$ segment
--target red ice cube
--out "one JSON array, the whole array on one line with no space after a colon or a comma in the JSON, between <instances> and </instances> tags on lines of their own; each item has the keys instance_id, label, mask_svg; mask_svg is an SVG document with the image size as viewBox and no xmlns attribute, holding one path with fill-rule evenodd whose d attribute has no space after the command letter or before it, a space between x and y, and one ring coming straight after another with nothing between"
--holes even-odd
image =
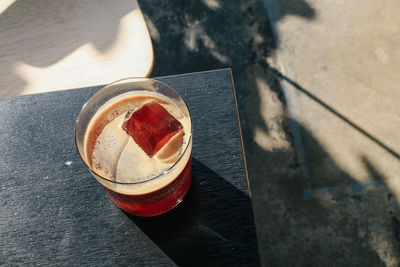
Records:
<instances>
[{"instance_id":1,"label":"red ice cube","mask_svg":"<svg viewBox=\"0 0 400 267\"><path fill-rule=\"evenodd\" d=\"M125 120L122 127L128 135L130 135L149 157L151 157L159 151L179 130L183 128L182 124L174 117L162 106L156 102L150 102L135 110L130 114L129 118Z\"/></svg>"}]
</instances>

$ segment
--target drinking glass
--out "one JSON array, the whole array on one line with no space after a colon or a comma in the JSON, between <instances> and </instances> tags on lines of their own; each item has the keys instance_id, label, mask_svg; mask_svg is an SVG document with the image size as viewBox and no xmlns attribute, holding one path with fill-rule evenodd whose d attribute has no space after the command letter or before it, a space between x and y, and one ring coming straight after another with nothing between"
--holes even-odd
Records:
<instances>
[{"instance_id":1,"label":"drinking glass","mask_svg":"<svg viewBox=\"0 0 400 267\"><path fill-rule=\"evenodd\" d=\"M190 188L192 167L191 163L192 141L192 124L189 110L185 102L182 98L176 91L166 84L158 80L145 78L130 78L115 82L102 88L91 97L83 107L77 119L76 123L75 136L76 146L80 156L96 180L101 184L112 201L119 207L127 213L138 216L154 216L167 212L179 204L183 199ZM184 133L189 136L188 140L182 148L182 152L177 160L166 170L154 176L139 182L118 182L112 179L104 177L98 173L91 167L86 153L85 140L87 137L89 129L89 124L99 110L104 109L111 99L128 94L134 91L137 94L151 92L159 94L176 105L189 122L189 131Z\"/></svg>"}]
</instances>

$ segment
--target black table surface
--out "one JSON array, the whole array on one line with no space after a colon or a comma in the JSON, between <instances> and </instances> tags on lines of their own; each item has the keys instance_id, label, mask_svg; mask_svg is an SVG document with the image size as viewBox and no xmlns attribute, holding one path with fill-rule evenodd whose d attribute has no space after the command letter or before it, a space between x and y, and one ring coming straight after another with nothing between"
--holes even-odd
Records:
<instances>
[{"instance_id":1,"label":"black table surface","mask_svg":"<svg viewBox=\"0 0 400 267\"><path fill-rule=\"evenodd\" d=\"M141 218L128 215L116 207L107 197L103 189L91 175L78 155L74 141L74 128L76 119L83 105L101 86L9 98L0 100L0 183L0 265L53 266L57 265L122 266L159 266L180 265L184 266L237 265L255 266L259 264L257 245L251 201L249 195L231 73L229 69L158 78L176 89L188 104L193 120L193 175L191 189L183 202L176 208L166 214L150 218Z\"/></svg>"}]
</instances>

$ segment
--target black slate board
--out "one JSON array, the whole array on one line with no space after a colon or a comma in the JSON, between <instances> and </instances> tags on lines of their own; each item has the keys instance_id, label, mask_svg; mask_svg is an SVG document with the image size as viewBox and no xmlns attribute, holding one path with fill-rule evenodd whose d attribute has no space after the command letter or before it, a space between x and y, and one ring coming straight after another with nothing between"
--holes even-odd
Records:
<instances>
[{"instance_id":1,"label":"black slate board","mask_svg":"<svg viewBox=\"0 0 400 267\"><path fill-rule=\"evenodd\" d=\"M163 215L151 218L140 218L127 215L114 205L80 160L74 144L74 124L82 106L101 86L4 99L0 99L0 189L0 265L32 265L147 266L163 266L176 265L187 266L240 265L253 266L259 264L251 202L249 197L232 82L231 71L221 70L158 78L177 90L187 102L193 118L193 179L191 188L185 200L175 209Z\"/></svg>"}]
</instances>

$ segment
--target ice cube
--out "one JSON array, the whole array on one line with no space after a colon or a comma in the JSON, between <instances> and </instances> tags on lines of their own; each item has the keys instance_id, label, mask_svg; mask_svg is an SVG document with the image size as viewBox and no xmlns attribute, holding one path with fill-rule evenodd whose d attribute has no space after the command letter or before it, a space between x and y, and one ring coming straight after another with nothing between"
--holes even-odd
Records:
<instances>
[{"instance_id":1,"label":"ice cube","mask_svg":"<svg viewBox=\"0 0 400 267\"><path fill-rule=\"evenodd\" d=\"M128 112L127 117L124 122L122 127L128 135L130 135L146 154L151 157L155 154L176 134L183 128L182 124L162 106L156 102L150 102L135 110Z\"/></svg>"},{"instance_id":2,"label":"ice cube","mask_svg":"<svg viewBox=\"0 0 400 267\"><path fill-rule=\"evenodd\" d=\"M120 156L117 167L116 174L116 182L138 182L153 177L158 174L162 173L163 170L167 169L169 165L162 162L157 162L155 158L149 158L147 154L141 149L133 139L129 137L129 140L126 145Z\"/></svg>"},{"instance_id":3,"label":"ice cube","mask_svg":"<svg viewBox=\"0 0 400 267\"><path fill-rule=\"evenodd\" d=\"M142 165L147 163L148 160L142 158L147 156L138 146L132 138L130 138L126 145L119 158L116 173L116 181L121 182L136 182L135 178L136 179L144 176L143 171L141 171Z\"/></svg>"},{"instance_id":4,"label":"ice cube","mask_svg":"<svg viewBox=\"0 0 400 267\"><path fill-rule=\"evenodd\" d=\"M120 123L124 115L121 115L106 125L97 139L93 150L92 159L92 163L95 168L99 174L105 177L110 178L115 178L116 167L120 156L125 146L129 139L125 133L118 124ZM117 118L122 117L119 119Z\"/></svg>"}]
</instances>

